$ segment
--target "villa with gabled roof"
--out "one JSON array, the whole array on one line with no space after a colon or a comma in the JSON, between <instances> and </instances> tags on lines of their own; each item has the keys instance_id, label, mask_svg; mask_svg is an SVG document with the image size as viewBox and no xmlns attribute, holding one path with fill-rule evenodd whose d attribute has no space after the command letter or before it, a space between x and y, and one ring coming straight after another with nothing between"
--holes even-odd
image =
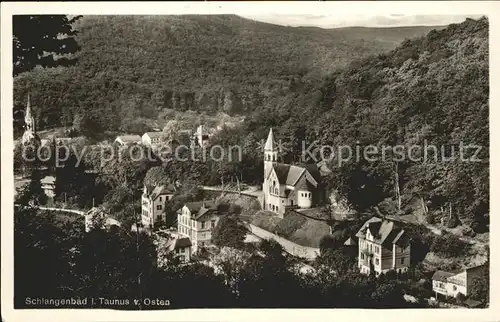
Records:
<instances>
[{"instance_id":1,"label":"villa with gabled roof","mask_svg":"<svg viewBox=\"0 0 500 322\"><path fill-rule=\"evenodd\" d=\"M182 208L178 210L178 215L177 219L178 227L178 233L182 235L190 238L192 245L192 252L196 253L199 247L209 246L211 242L212 232L216 225L219 219L219 214L217 204L212 200L204 200L206 201L190 202L185 204Z\"/></svg>"},{"instance_id":2,"label":"villa with gabled roof","mask_svg":"<svg viewBox=\"0 0 500 322\"><path fill-rule=\"evenodd\" d=\"M274 138L272 129L270 129L264 149L264 167L263 198L262 203L263 209L269 210L283 216L286 210L292 208L310 208L321 203L323 199L324 192L321 185L321 174L316 164L307 164L302 166L286 164L277 162L278 156L278 148Z\"/></svg>"}]
</instances>

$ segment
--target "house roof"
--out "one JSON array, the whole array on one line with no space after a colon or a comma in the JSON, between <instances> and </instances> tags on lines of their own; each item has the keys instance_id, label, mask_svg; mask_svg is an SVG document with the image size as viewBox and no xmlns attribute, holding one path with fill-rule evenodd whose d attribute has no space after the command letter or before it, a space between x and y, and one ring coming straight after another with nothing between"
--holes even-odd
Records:
<instances>
[{"instance_id":1,"label":"house roof","mask_svg":"<svg viewBox=\"0 0 500 322\"><path fill-rule=\"evenodd\" d=\"M169 232L165 233L164 231L160 231L155 234L159 237L159 240L156 242L157 246L164 247L169 251L173 251L178 249L193 246L189 238L189 237L182 236L174 232Z\"/></svg>"},{"instance_id":2,"label":"house roof","mask_svg":"<svg viewBox=\"0 0 500 322\"><path fill-rule=\"evenodd\" d=\"M482 303L481 302L474 300L470 298L468 299L463 303L467 306L473 308L478 306Z\"/></svg>"},{"instance_id":3,"label":"house roof","mask_svg":"<svg viewBox=\"0 0 500 322\"><path fill-rule=\"evenodd\" d=\"M453 273L448 272L444 271L438 270L433 274L432 279L433 280L444 282L447 282L447 279L450 277L456 275Z\"/></svg>"},{"instance_id":4,"label":"house roof","mask_svg":"<svg viewBox=\"0 0 500 322\"><path fill-rule=\"evenodd\" d=\"M373 236L375 242L380 244L386 247L392 247L392 244L396 244L401 245L407 243L407 239L404 234L404 230L392 221L383 219L377 217L373 217L366 221L356 234L356 237L364 238L368 229Z\"/></svg>"},{"instance_id":5,"label":"house roof","mask_svg":"<svg viewBox=\"0 0 500 322\"><path fill-rule=\"evenodd\" d=\"M195 220L199 219L199 218L210 211L212 211L216 210L216 205L214 200L207 200L205 201L201 201L186 203L185 206L190 210L193 215L195 215Z\"/></svg>"},{"instance_id":6,"label":"house roof","mask_svg":"<svg viewBox=\"0 0 500 322\"><path fill-rule=\"evenodd\" d=\"M161 195L172 194L175 192L175 187L172 185L159 185L161 186L156 186L152 191L151 190L148 186L147 188L149 192L150 190L151 192L149 197L153 200L154 200L159 196Z\"/></svg>"},{"instance_id":7,"label":"house roof","mask_svg":"<svg viewBox=\"0 0 500 322\"><path fill-rule=\"evenodd\" d=\"M189 238L187 237L183 237L185 238L177 238L175 241L174 245L174 249L184 248L192 246L192 244Z\"/></svg>"},{"instance_id":8,"label":"house roof","mask_svg":"<svg viewBox=\"0 0 500 322\"><path fill-rule=\"evenodd\" d=\"M141 137L138 135L121 135L116 138L122 140L124 142L136 142L141 141Z\"/></svg>"},{"instance_id":9,"label":"house roof","mask_svg":"<svg viewBox=\"0 0 500 322\"><path fill-rule=\"evenodd\" d=\"M143 135L147 135L146 134L151 138L160 138L162 137L164 133L162 132L156 131L152 131L154 132L147 132Z\"/></svg>"},{"instance_id":10,"label":"house roof","mask_svg":"<svg viewBox=\"0 0 500 322\"><path fill-rule=\"evenodd\" d=\"M55 184L55 180L56 180L54 176L46 176L40 180L41 184Z\"/></svg>"}]
</instances>

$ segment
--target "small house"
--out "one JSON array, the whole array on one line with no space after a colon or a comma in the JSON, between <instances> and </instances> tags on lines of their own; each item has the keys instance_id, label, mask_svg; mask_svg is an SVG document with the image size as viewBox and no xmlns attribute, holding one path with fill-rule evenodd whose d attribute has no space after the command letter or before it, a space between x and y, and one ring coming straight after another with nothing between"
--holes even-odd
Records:
<instances>
[{"instance_id":1,"label":"small house","mask_svg":"<svg viewBox=\"0 0 500 322\"><path fill-rule=\"evenodd\" d=\"M210 200L211 201L203 201L187 203L178 211L178 233L191 239L193 253L196 253L199 247L208 246L211 242L212 232L216 225L219 219L219 215L217 207L214 201Z\"/></svg>"},{"instance_id":2,"label":"small house","mask_svg":"<svg viewBox=\"0 0 500 322\"><path fill-rule=\"evenodd\" d=\"M483 265L477 266L453 272L448 272L440 270L437 270L434 274L432 278L432 286L433 290L436 294L437 299L438 294L443 295L446 297L457 297L459 293L460 293L466 296L470 295L473 278L477 277L481 275L483 269L489 269Z\"/></svg>"},{"instance_id":3,"label":"small house","mask_svg":"<svg viewBox=\"0 0 500 322\"><path fill-rule=\"evenodd\" d=\"M410 265L411 253L410 241L404 229L398 226L395 222L377 217L372 217L364 223L356 235L358 238L358 266L361 272L365 274L370 274L373 270L377 276L388 271L393 270L397 271L398 273L407 271Z\"/></svg>"}]
</instances>

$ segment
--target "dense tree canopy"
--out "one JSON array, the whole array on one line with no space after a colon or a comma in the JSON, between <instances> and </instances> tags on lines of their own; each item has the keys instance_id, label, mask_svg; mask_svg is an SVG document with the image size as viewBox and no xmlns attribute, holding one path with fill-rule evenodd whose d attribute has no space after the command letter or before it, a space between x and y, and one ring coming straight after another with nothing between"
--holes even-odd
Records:
<instances>
[{"instance_id":1,"label":"dense tree canopy","mask_svg":"<svg viewBox=\"0 0 500 322\"><path fill-rule=\"evenodd\" d=\"M66 56L69 54L75 54L80 48L75 39L77 31L73 29L73 25L81 16L69 17L65 15L39 15L35 16L27 15L13 15L13 66L14 76L20 73L32 70L38 65L44 67L69 66L76 64L76 58Z\"/></svg>"}]
</instances>

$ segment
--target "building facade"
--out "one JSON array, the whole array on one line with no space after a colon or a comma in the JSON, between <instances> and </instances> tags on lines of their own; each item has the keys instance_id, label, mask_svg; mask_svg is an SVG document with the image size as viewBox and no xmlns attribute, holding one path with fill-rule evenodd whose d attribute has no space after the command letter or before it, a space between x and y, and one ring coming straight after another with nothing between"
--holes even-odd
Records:
<instances>
[{"instance_id":1,"label":"building facade","mask_svg":"<svg viewBox=\"0 0 500 322\"><path fill-rule=\"evenodd\" d=\"M165 203L173 197L175 190L173 186L172 187L164 185L154 187L154 188L145 185L143 191L141 203L142 205L141 221L144 227L153 228L155 224L160 223L166 222Z\"/></svg>"},{"instance_id":2,"label":"building facade","mask_svg":"<svg viewBox=\"0 0 500 322\"><path fill-rule=\"evenodd\" d=\"M437 298L438 294L443 295L446 297L457 297L459 293L469 297L470 293L472 284L475 277L479 277L482 273L482 269L489 269L484 265L480 265L478 266L459 271L453 272L448 272L439 270L435 272L432 278L432 286Z\"/></svg>"},{"instance_id":3,"label":"building facade","mask_svg":"<svg viewBox=\"0 0 500 322\"><path fill-rule=\"evenodd\" d=\"M287 209L292 208L310 208L322 203L324 199L324 190L321 185L321 176L316 164L308 164L303 166L291 165L277 162L278 158L278 147L275 142L272 129L270 129L264 149L264 165L263 196L262 205L263 209L269 210L283 216Z\"/></svg>"},{"instance_id":4,"label":"building facade","mask_svg":"<svg viewBox=\"0 0 500 322\"><path fill-rule=\"evenodd\" d=\"M397 226L394 222L376 217L373 217L365 222L356 235L358 238L358 267L363 274L369 274L373 271L377 276L388 271L393 270L400 273L408 270L411 260L411 247L409 238L403 229Z\"/></svg>"},{"instance_id":5,"label":"building facade","mask_svg":"<svg viewBox=\"0 0 500 322\"><path fill-rule=\"evenodd\" d=\"M210 245L211 243L212 232L219 220L219 214L214 201L201 201L197 202L188 203L181 208L178 212L178 216L177 220L178 224L178 233L182 235L190 238L192 245L192 252L196 253L199 248L205 246Z\"/></svg>"}]
</instances>

